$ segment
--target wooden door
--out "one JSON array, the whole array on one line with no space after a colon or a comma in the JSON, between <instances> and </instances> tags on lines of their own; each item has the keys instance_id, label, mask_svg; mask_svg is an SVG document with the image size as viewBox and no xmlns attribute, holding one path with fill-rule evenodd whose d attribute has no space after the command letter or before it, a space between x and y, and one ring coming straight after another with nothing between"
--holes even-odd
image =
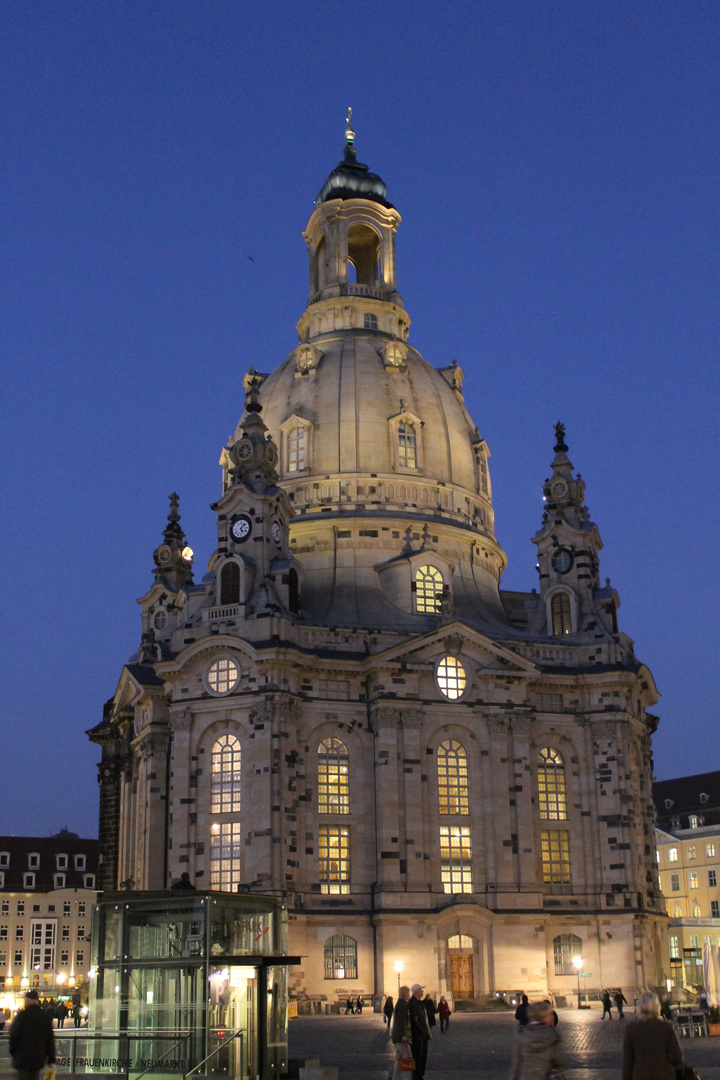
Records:
<instances>
[{"instance_id":1,"label":"wooden door","mask_svg":"<svg viewBox=\"0 0 720 1080\"><path fill-rule=\"evenodd\" d=\"M473 974L473 956L469 955L450 955L450 982L453 995L458 998L472 998L474 993Z\"/></svg>"}]
</instances>

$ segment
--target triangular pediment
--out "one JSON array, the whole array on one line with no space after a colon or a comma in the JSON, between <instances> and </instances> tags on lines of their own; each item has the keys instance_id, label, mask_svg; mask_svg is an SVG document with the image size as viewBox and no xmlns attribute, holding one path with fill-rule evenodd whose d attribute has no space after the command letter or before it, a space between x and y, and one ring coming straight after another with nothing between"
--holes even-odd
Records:
<instances>
[{"instance_id":1,"label":"triangular pediment","mask_svg":"<svg viewBox=\"0 0 720 1080\"><path fill-rule=\"evenodd\" d=\"M124 667L114 697L114 707L116 711L135 705L141 697L162 695L164 684L163 680L159 678L152 667L138 664L129 664Z\"/></svg>"},{"instance_id":2,"label":"triangular pediment","mask_svg":"<svg viewBox=\"0 0 720 1080\"><path fill-rule=\"evenodd\" d=\"M368 662L375 664L379 662L421 664L434 662L442 651L453 655L460 654L472 659L480 666L495 674L536 675L539 669L536 664L461 622L453 622L422 636L404 642L382 653L374 655Z\"/></svg>"}]
</instances>

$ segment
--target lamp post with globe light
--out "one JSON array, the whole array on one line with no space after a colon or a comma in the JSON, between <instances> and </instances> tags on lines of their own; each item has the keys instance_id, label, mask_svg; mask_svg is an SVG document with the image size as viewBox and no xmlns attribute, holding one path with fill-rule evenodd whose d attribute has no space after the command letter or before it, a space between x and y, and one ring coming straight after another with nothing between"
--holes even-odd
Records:
<instances>
[{"instance_id":1,"label":"lamp post with globe light","mask_svg":"<svg viewBox=\"0 0 720 1080\"><path fill-rule=\"evenodd\" d=\"M584 962L582 956L574 956L572 962L577 974L577 985L578 1009L582 1008L581 1007L580 974Z\"/></svg>"},{"instance_id":2,"label":"lamp post with globe light","mask_svg":"<svg viewBox=\"0 0 720 1080\"><path fill-rule=\"evenodd\" d=\"M400 975L404 968L404 964L401 960L397 960L394 964L395 969L397 973L398 983L398 1000L400 995Z\"/></svg>"}]
</instances>

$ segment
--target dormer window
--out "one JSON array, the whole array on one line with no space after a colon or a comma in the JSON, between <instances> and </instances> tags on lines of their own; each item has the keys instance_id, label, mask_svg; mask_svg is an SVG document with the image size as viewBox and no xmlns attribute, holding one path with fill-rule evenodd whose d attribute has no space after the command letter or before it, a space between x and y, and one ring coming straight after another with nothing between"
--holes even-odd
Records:
<instances>
[{"instance_id":1,"label":"dormer window","mask_svg":"<svg viewBox=\"0 0 720 1080\"><path fill-rule=\"evenodd\" d=\"M75 863L75 870L82 871L86 870L86 856L83 854L77 854L74 861Z\"/></svg>"},{"instance_id":2,"label":"dormer window","mask_svg":"<svg viewBox=\"0 0 720 1080\"><path fill-rule=\"evenodd\" d=\"M697 829L699 824L698 815L689 815L688 821L688 825L690 829Z\"/></svg>"},{"instance_id":3,"label":"dormer window","mask_svg":"<svg viewBox=\"0 0 720 1080\"><path fill-rule=\"evenodd\" d=\"M68 867L68 854L56 854L56 868L59 870L66 870Z\"/></svg>"},{"instance_id":4,"label":"dormer window","mask_svg":"<svg viewBox=\"0 0 720 1080\"><path fill-rule=\"evenodd\" d=\"M23 888L26 890L31 890L35 888L35 883L36 877L35 873L31 872L23 873Z\"/></svg>"},{"instance_id":5,"label":"dormer window","mask_svg":"<svg viewBox=\"0 0 720 1080\"><path fill-rule=\"evenodd\" d=\"M423 422L407 410L389 419L389 429L393 466L395 471L408 473L422 470L424 462L423 445Z\"/></svg>"},{"instance_id":6,"label":"dormer window","mask_svg":"<svg viewBox=\"0 0 720 1080\"><path fill-rule=\"evenodd\" d=\"M6 851L2 851L0 854L0 867L4 868L8 868L10 865L10 854Z\"/></svg>"},{"instance_id":7,"label":"dormer window","mask_svg":"<svg viewBox=\"0 0 720 1080\"><path fill-rule=\"evenodd\" d=\"M30 853L28 856L28 867L31 869L38 869L40 865L40 855L37 853Z\"/></svg>"},{"instance_id":8,"label":"dormer window","mask_svg":"<svg viewBox=\"0 0 720 1080\"><path fill-rule=\"evenodd\" d=\"M89 889L95 889L95 874L85 874L83 882L84 888Z\"/></svg>"},{"instance_id":9,"label":"dormer window","mask_svg":"<svg viewBox=\"0 0 720 1080\"><path fill-rule=\"evenodd\" d=\"M665 808L666 810L670 810L674 804L674 800L672 799L665 799Z\"/></svg>"},{"instance_id":10,"label":"dormer window","mask_svg":"<svg viewBox=\"0 0 720 1080\"><path fill-rule=\"evenodd\" d=\"M309 470L312 456L311 451L312 424L301 417L293 414L280 428L281 442L280 447L282 467L286 475L291 475L304 473Z\"/></svg>"},{"instance_id":11,"label":"dormer window","mask_svg":"<svg viewBox=\"0 0 720 1080\"><path fill-rule=\"evenodd\" d=\"M404 468L411 468L413 469L417 467L417 442L415 429L414 425L407 423L402 423L398 425L398 457L400 466Z\"/></svg>"},{"instance_id":12,"label":"dormer window","mask_svg":"<svg viewBox=\"0 0 720 1080\"><path fill-rule=\"evenodd\" d=\"M66 873L55 873L53 880L53 887L56 889L62 889L66 887Z\"/></svg>"},{"instance_id":13,"label":"dormer window","mask_svg":"<svg viewBox=\"0 0 720 1080\"><path fill-rule=\"evenodd\" d=\"M700 793L699 798L700 804L704 805L708 802L709 798L709 794L702 792L704 793Z\"/></svg>"},{"instance_id":14,"label":"dormer window","mask_svg":"<svg viewBox=\"0 0 720 1080\"><path fill-rule=\"evenodd\" d=\"M415 609L417 613L428 614L441 614L444 588L443 576L438 569L429 565L418 567L415 576L414 586L415 592Z\"/></svg>"}]
</instances>

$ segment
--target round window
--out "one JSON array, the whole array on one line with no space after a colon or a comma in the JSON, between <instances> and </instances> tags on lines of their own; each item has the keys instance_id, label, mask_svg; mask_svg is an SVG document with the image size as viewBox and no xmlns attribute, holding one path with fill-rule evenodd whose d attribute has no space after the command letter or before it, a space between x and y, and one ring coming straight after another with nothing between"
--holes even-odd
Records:
<instances>
[{"instance_id":1,"label":"round window","mask_svg":"<svg viewBox=\"0 0 720 1080\"><path fill-rule=\"evenodd\" d=\"M239 679L240 671L236 662L230 658L224 657L213 662L207 673L207 683L211 690L218 694L226 694L236 686Z\"/></svg>"},{"instance_id":2,"label":"round window","mask_svg":"<svg viewBox=\"0 0 720 1080\"><path fill-rule=\"evenodd\" d=\"M467 685L467 678L465 669L460 660L452 656L445 656L440 661L437 668L436 675L439 691L449 700L458 700L463 694Z\"/></svg>"},{"instance_id":3,"label":"round window","mask_svg":"<svg viewBox=\"0 0 720 1080\"><path fill-rule=\"evenodd\" d=\"M153 620L153 627L156 631L160 631L164 630L168 622L168 616L166 610L161 608L156 611Z\"/></svg>"}]
</instances>

